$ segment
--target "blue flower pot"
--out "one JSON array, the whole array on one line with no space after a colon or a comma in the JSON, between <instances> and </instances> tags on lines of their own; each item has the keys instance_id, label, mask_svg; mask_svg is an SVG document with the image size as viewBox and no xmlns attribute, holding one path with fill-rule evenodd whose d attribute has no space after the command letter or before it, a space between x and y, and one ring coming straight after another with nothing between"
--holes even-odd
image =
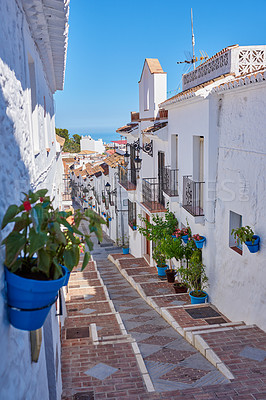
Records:
<instances>
[{"instance_id":1,"label":"blue flower pot","mask_svg":"<svg viewBox=\"0 0 266 400\"><path fill-rule=\"evenodd\" d=\"M183 235L182 238L185 244L188 242L188 235Z\"/></svg>"},{"instance_id":2,"label":"blue flower pot","mask_svg":"<svg viewBox=\"0 0 266 400\"><path fill-rule=\"evenodd\" d=\"M191 304L201 304L207 302L208 294L205 292L204 291L202 292L206 294L205 295L204 297L199 297L193 296L191 293L194 291L190 291L189 294L191 300Z\"/></svg>"},{"instance_id":3,"label":"blue flower pot","mask_svg":"<svg viewBox=\"0 0 266 400\"><path fill-rule=\"evenodd\" d=\"M206 238L204 236L200 236L203 238L200 240L195 240L194 238L194 241L196 245L196 246L198 249L202 249L205 241L206 241Z\"/></svg>"},{"instance_id":4,"label":"blue flower pot","mask_svg":"<svg viewBox=\"0 0 266 400\"><path fill-rule=\"evenodd\" d=\"M109 216L108 221L111 221L113 219L110 217Z\"/></svg>"},{"instance_id":5,"label":"blue flower pot","mask_svg":"<svg viewBox=\"0 0 266 400\"><path fill-rule=\"evenodd\" d=\"M58 290L64 285L69 278L68 273L68 269L62 265L64 276L56 280L46 281L42 281L24 278L12 273L5 267L5 275L7 286L8 312L9 318L11 325L18 329L23 330L30 331L38 329L42 327L49 312L57 297Z\"/></svg>"},{"instance_id":6,"label":"blue flower pot","mask_svg":"<svg viewBox=\"0 0 266 400\"><path fill-rule=\"evenodd\" d=\"M158 275L160 277L166 277L166 272L165 272L169 267L168 265L160 266L157 265Z\"/></svg>"},{"instance_id":7,"label":"blue flower pot","mask_svg":"<svg viewBox=\"0 0 266 400\"><path fill-rule=\"evenodd\" d=\"M251 253L255 253L259 251L259 249L260 237L256 235L253 235L253 239L255 239L254 243L252 245L252 241L246 241L245 244L246 244L248 248Z\"/></svg>"},{"instance_id":8,"label":"blue flower pot","mask_svg":"<svg viewBox=\"0 0 266 400\"><path fill-rule=\"evenodd\" d=\"M129 254L129 248L122 248L123 254Z\"/></svg>"},{"instance_id":9,"label":"blue flower pot","mask_svg":"<svg viewBox=\"0 0 266 400\"><path fill-rule=\"evenodd\" d=\"M177 239L178 238L174 235L172 235L173 240L176 241Z\"/></svg>"}]
</instances>

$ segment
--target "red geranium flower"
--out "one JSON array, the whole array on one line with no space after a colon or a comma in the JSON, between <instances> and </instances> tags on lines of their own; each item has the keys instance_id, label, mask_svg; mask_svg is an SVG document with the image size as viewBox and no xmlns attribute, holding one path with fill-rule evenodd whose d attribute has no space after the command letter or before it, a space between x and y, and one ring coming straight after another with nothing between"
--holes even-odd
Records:
<instances>
[{"instance_id":1,"label":"red geranium flower","mask_svg":"<svg viewBox=\"0 0 266 400\"><path fill-rule=\"evenodd\" d=\"M44 200L44 198L42 197L40 197L40 202L43 202Z\"/></svg>"},{"instance_id":2,"label":"red geranium flower","mask_svg":"<svg viewBox=\"0 0 266 400\"><path fill-rule=\"evenodd\" d=\"M30 202L28 201L24 201L26 202L23 202L24 209L27 211L30 211L32 207L31 206Z\"/></svg>"}]
</instances>

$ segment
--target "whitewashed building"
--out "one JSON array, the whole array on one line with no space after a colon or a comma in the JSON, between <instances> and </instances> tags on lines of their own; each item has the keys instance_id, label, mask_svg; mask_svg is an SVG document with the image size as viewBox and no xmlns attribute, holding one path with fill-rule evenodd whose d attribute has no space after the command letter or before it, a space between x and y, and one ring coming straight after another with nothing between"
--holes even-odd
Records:
<instances>
[{"instance_id":1,"label":"whitewashed building","mask_svg":"<svg viewBox=\"0 0 266 400\"><path fill-rule=\"evenodd\" d=\"M127 167L120 167L119 176L119 183L128 196L128 216L130 247L130 252L137 257L144 256L149 263L153 264L152 255L152 244L145 238L135 229L136 225L141 225L139 215L150 220L153 214L157 212L163 213L166 209L166 203L162 191L163 173L166 162L165 154L168 148L167 119L167 111L159 109L159 104L166 99L167 93L167 76L160 64L158 59L146 59L144 64L139 83L139 112L131 112L131 122L117 130L118 133L126 137L128 141L128 151L130 155L129 163ZM138 154L142 161L142 165L140 171L136 171L134 160Z\"/></svg>"},{"instance_id":2,"label":"whitewashed building","mask_svg":"<svg viewBox=\"0 0 266 400\"><path fill-rule=\"evenodd\" d=\"M266 90L266 46L241 46L235 45L223 49L194 70L183 76L183 91L166 100L166 78L157 59L146 59L139 84L139 112L131 113L131 122L116 131L128 139L129 163L126 170L120 166L119 183L128 194L130 251L134 256L143 257L152 265L152 245L133 228L136 224L141 225L138 215L150 219L154 213L164 213L166 206L174 213L181 228L189 224L193 234L197 233L207 238L203 250L203 260L209 280L208 292L210 301L232 320L240 320L255 324L266 330L266 320L263 312L265 301L265 248L263 234L265 224L266 207L264 202L266 161L265 114ZM261 240L259 253L251 254L245 245L240 248L231 234L231 229L250 225ZM137 154L143 161L138 173L133 165Z\"/></svg>"},{"instance_id":3,"label":"whitewashed building","mask_svg":"<svg viewBox=\"0 0 266 400\"><path fill-rule=\"evenodd\" d=\"M0 132L1 140L0 159L1 164L0 175L1 196L0 201L0 216L1 220L9 205L20 203L23 192L33 189L48 188L50 196L55 196L55 206L61 207L62 203L61 189L62 185L62 172L61 145L56 142L53 92L63 89L67 45L69 1L48 0L1 0L0 5L1 24L0 25ZM0 282L1 291L0 302L0 350L1 354L0 373L0 398L7 400L61 399L61 381L59 319L53 306L44 326L38 362L32 362L31 349L32 339L29 332L17 330L10 325L7 316L7 307L3 266L4 252L2 248L1 253ZM6 229L1 235L0 241L7 233Z\"/></svg>"},{"instance_id":4,"label":"whitewashed building","mask_svg":"<svg viewBox=\"0 0 266 400\"><path fill-rule=\"evenodd\" d=\"M170 197L170 209L175 212L181 226L185 226L188 221L192 231L206 237L206 244L203 249L203 259L209 279L208 293L211 301L226 315L233 320L243 320L247 323L255 323L265 330L266 322L263 310L265 305L265 268L266 255L263 241L266 210L263 193L265 193L266 143L264 128L266 119L265 114L266 88L265 76L266 56L266 46L236 46L223 49L193 71L183 76L183 91L159 105L168 111L168 142L169 166L178 169L178 198ZM245 244L242 249L236 244L230 230L246 225L250 226L261 239L260 251L255 254L250 254ZM170 187L171 182L165 182L165 188Z\"/></svg>"},{"instance_id":5,"label":"whitewashed building","mask_svg":"<svg viewBox=\"0 0 266 400\"><path fill-rule=\"evenodd\" d=\"M101 138L97 140L92 139L91 136L87 135L89 136L82 136L80 143L81 148L81 152L84 151L88 150L89 151L94 151L101 154L105 151L105 147L102 139Z\"/></svg>"}]
</instances>

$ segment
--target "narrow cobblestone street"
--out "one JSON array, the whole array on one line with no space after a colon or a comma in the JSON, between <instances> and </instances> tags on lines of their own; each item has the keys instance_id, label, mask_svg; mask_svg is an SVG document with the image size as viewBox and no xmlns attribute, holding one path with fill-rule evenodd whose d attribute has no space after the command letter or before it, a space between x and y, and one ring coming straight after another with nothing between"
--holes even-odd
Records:
<instances>
[{"instance_id":1,"label":"narrow cobblestone street","mask_svg":"<svg viewBox=\"0 0 266 400\"><path fill-rule=\"evenodd\" d=\"M67 304L68 315L62 335L62 356L63 400L111 399L116 400L130 399L135 400L147 399L208 400L212 399L229 400L266 400L266 334L254 326L245 326L242 322L232 323L208 304L199 309L200 313L196 319L194 314L198 309L188 304L187 295L174 294L170 285L166 282L158 281L156 269L148 265L145 260L122 255L120 249L114 248L106 235L101 246L94 237L93 259L85 271L72 273L68 287Z\"/></svg>"}]
</instances>

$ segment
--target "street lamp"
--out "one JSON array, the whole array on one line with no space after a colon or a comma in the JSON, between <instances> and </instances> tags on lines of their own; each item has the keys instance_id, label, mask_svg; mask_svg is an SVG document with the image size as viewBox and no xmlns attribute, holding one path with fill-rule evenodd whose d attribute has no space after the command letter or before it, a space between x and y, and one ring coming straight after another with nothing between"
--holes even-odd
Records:
<instances>
[{"instance_id":1,"label":"street lamp","mask_svg":"<svg viewBox=\"0 0 266 400\"><path fill-rule=\"evenodd\" d=\"M110 194L111 186L109 182L107 182L105 186L106 191L109 196Z\"/></svg>"}]
</instances>

